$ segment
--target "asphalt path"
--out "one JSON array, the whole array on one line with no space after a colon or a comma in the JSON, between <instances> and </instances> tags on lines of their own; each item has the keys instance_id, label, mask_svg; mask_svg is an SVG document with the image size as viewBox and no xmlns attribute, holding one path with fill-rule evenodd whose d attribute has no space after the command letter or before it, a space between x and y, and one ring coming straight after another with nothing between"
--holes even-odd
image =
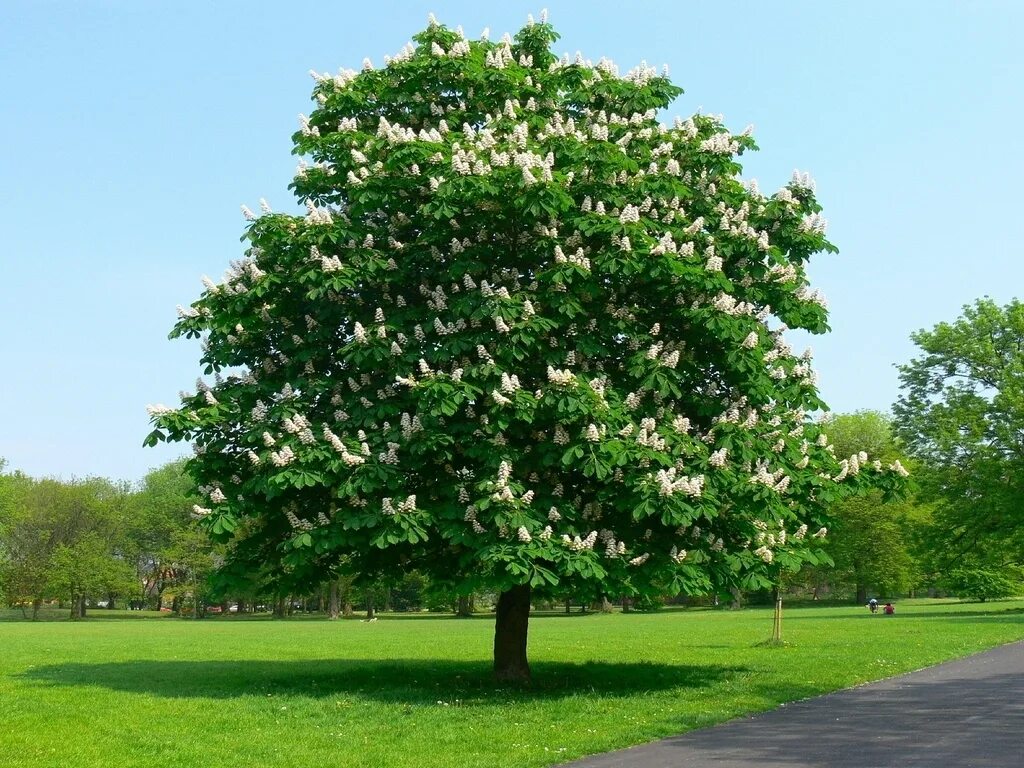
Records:
<instances>
[{"instance_id":1,"label":"asphalt path","mask_svg":"<svg viewBox=\"0 0 1024 768\"><path fill-rule=\"evenodd\" d=\"M893 678L786 705L769 712L617 752L593 756L567 765L573 768L803 768L826 766L830 768L1024 768L1024 641Z\"/></svg>"}]
</instances>

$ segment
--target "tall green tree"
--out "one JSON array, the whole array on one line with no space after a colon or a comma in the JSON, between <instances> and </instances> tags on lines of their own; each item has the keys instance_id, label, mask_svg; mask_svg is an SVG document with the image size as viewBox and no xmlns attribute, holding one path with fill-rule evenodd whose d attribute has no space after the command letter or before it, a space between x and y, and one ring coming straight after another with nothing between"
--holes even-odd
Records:
<instances>
[{"instance_id":1,"label":"tall green tree","mask_svg":"<svg viewBox=\"0 0 1024 768\"><path fill-rule=\"evenodd\" d=\"M559 58L550 50L558 35L544 19L501 41L472 40L434 22L383 67L315 76L315 109L293 138L301 167L292 185L307 214L249 213L248 252L181 315L172 335L203 338L205 381L176 408L152 407L155 429L147 440L190 440L198 452L188 465L209 499L196 508L214 537L230 542L224 573L240 578L268 566L278 583L306 592L344 561L365 584L413 568L465 595L483 587L499 591L494 651L498 679L528 680L527 631L531 597L571 593L581 596L697 593L724 588L773 559L780 530L789 530L789 558L819 529L833 500L866 488L898 485L897 470L877 470L858 453L836 459L807 415L821 407L809 357L794 353L782 336L786 327L826 331L825 301L807 285L806 263L829 245L810 177L802 173L770 197L739 178L738 154L756 147L749 132L732 133L717 116L700 114L664 126L657 119L682 89L644 64L622 75L611 61Z\"/></svg>"},{"instance_id":2,"label":"tall green tree","mask_svg":"<svg viewBox=\"0 0 1024 768\"><path fill-rule=\"evenodd\" d=\"M179 579L172 563L178 549L174 537L182 535L193 523L192 517L194 505L201 500L194 482L184 469L184 461L178 460L148 472L130 499L131 514L126 522L125 536L128 548L128 559L135 565L139 587L139 597L154 607L160 607L162 592Z\"/></svg>"},{"instance_id":3,"label":"tall green tree","mask_svg":"<svg viewBox=\"0 0 1024 768\"><path fill-rule=\"evenodd\" d=\"M49 594L67 599L71 605L71 619L85 618L87 601L101 597L111 599L115 596L130 594L135 588L135 572L132 564L113 554L108 540L97 531L88 531L71 542L59 544L49 558L47 587Z\"/></svg>"},{"instance_id":4,"label":"tall green tree","mask_svg":"<svg viewBox=\"0 0 1024 768\"><path fill-rule=\"evenodd\" d=\"M912 455L921 461L922 492L936 503L933 540L939 570L947 571L964 562L975 568L979 558L995 566L1021 563L1024 556L1024 342L1024 305L1015 299L1003 307L986 298L964 307L960 318L911 335L921 354L900 368L901 394L894 408L897 429Z\"/></svg>"},{"instance_id":5,"label":"tall green tree","mask_svg":"<svg viewBox=\"0 0 1024 768\"><path fill-rule=\"evenodd\" d=\"M915 570L915 563L911 551L919 518L914 501L905 499L886 501L878 491L863 496L839 501L832 508L833 528L825 549L833 562L829 575L834 587L843 586L853 589L856 601L863 604L868 598L869 590L892 596L906 590L911 586ZM860 446L882 463L907 460L905 454L898 445L888 416L875 410L832 416L824 425L837 453L841 455Z\"/></svg>"},{"instance_id":6,"label":"tall green tree","mask_svg":"<svg viewBox=\"0 0 1024 768\"><path fill-rule=\"evenodd\" d=\"M127 512L127 487L99 478L91 478L66 482L49 478L37 480L22 477L18 479L14 496L14 511L4 536L6 559L4 575L8 600L32 605L34 615L44 600L52 598L70 599L73 591L78 598L72 609L76 618L84 614L86 600L112 599L119 595L125 595L128 582L122 579L89 580L87 591L70 590L70 582L80 583L78 563L84 559L92 563L99 548L110 561L125 562L124 522ZM100 584L116 587L116 592L97 591Z\"/></svg>"}]
</instances>

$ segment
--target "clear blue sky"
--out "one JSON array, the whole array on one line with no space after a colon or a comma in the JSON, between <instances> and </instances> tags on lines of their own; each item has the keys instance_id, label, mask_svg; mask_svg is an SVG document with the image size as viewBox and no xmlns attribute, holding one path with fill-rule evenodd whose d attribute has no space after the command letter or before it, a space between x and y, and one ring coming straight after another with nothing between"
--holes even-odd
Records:
<instances>
[{"instance_id":1,"label":"clear blue sky","mask_svg":"<svg viewBox=\"0 0 1024 768\"><path fill-rule=\"evenodd\" d=\"M240 256L241 202L255 208L261 196L280 209L290 207L288 185L295 167L289 137L310 105L309 71L358 66L365 55L379 64L425 25L428 12L470 34L514 32L539 5L444 2L286 4L246 3L6 0L0 7L0 456L31 475L103 475L132 480L181 452L181 448L142 449L148 403L176 404L178 389L191 389L199 372L197 347L167 338L178 305L194 301L204 272L217 280L230 259ZM641 61L670 65L673 79L687 90L672 112L719 111L736 131L753 122L761 151L746 160L746 173L770 191L786 181L794 167L813 172L840 256L821 256L811 274L830 300L833 333L813 339L823 393L835 411L889 407L897 395L895 364L913 355L910 332L956 316L963 304L987 294L1002 302L1024 294L1019 202L1024 176L1020 131L1024 121L1024 2L821 3L551 2L551 20L563 36L557 50L611 57L625 69Z\"/></svg>"}]
</instances>

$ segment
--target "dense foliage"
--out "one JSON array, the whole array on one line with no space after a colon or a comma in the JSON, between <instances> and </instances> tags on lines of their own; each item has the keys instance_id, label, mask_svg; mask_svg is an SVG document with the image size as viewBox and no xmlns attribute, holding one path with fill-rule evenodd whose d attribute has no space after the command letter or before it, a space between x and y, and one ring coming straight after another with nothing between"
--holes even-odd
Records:
<instances>
[{"instance_id":1,"label":"dense foliage","mask_svg":"<svg viewBox=\"0 0 1024 768\"><path fill-rule=\"evenodd\" d=\"M1024 555L1024 518L1021 514L1024 491L1024 308L1017 299L1002 307L987 298L965 307L962 316L951 323L944 322L911 336L920 349L920 355L899 369L903 393L894 408L897 429L911 453L921 461L922 492L936 502L936 526L931 535L934 549L941 549L940 566L947 570L953 566L972 568L1020 564Z\"/></svg>"},{"instance_id":2,"label":"dense foliage","mask_svg":"<svg viewBox=\"0 0 1024 768\"><path fill-rule=\"evenodd\" d=\"M57 601L70 605L73 617L84 616L87 604L101 602L110 606L124 602L138 606L159 607L165 588L204 580L213 567L211 561L201 574L174 549L177 540L190 534L191 522L189 514L195 501L194 487L177 462L151 472L136 488L99 478L66 481L50 478L34 479L20 473L0 474L0 595L7 604L16 604L35 615L44 602ZM198 545L210 556L212 547L204 535Z\"/></svg>"},{"instance_id":3,"label":"dense foliage","mask_svg":"<svg viewBox=\"0 0 1024 768\"><path fill-rule=\"evenodd\" d=\"M770 197L739 177L738 155L755 147L749 132L731 134L718 116L699 114L666 126L657 117L682 90L644 64L622 76L612 62L559 59L549 48L558 37L547 22L531 23L512 38L472 40L434 22L382 68L315 76L316 108L293 139L301 164L293 186L307 214L251 213L246 255L181 314L173 335L202 338L205 380L174 409L154 406L151 440L192 440L197 455L188 463L209 501L195 508L214 537L231 543L224 575L240 579L270 563L283 584L310 585L337 567L367 577L415 568L466 593L483 584L500 591L527 584L543 593L569 589L579 594L703 593L738 583L767 584L775 570L815 558L809 533L822 536L828 504L853 492L898 486L902 466L884 467L861 452L837 458L812 413L822 408L809 355L794 354L782 336L786 328L826 331L825 301L808 287L805 268L813 253L830 249L810 179L802 173Z\"/></svg>"}]
</instances>

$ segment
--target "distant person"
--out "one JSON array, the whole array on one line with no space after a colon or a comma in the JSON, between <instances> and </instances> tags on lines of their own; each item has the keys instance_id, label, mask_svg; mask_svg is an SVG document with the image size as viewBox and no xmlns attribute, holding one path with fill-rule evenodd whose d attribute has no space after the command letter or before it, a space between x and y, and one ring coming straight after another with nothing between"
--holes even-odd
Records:
<instances>
[{"instance_id":1,"label":"distant person","mask_svg":"<svg viewBox=\"0 0 1024 768\"><path fill-rule=\"evenodd\" d=\"M878 609L878 602L876 598L871 598L868 602L868 606L871 613L876 613Z\"/></svg>"},{"instance_id":2,"label":"distant person","mask_svg":"<svg viewBox=\"0 0 1024 768\"><path fill-rule=\"evenodd\" d=\"M894 615L894 607L891 602L887 602L884 607L884 615Z\"/></svg>"}]
</instances>

